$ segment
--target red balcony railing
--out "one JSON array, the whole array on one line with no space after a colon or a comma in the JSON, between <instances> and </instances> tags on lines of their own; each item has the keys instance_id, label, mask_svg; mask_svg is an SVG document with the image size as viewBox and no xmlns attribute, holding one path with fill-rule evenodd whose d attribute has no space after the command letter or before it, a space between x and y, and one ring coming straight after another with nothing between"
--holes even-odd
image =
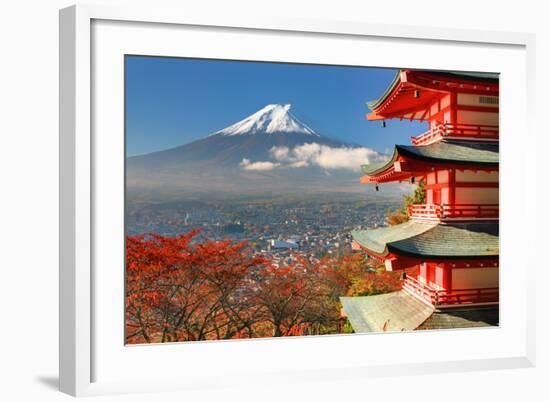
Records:
<instances>
[{"instance_id":1,"label":"red balcony railing","mask_svg":"<svg viewBox=\"0 0 550 401\"><path fill-rule=\"evenodd\" d=\"M490 142L497 141L499 137L499 126L466 124L454 124L447 123L443 124L440 124L420 135L415 137L411 137L412 144L419 146L431 144L445 138L449 139L466 140L485 142Z\"/></svg>"},{"instance_id":2,"label":"red balcony railing","mask_svg":"<svg viewBox=\"0 0 550 401\"><path fill-rule=\"evenodd\" d=\"M446 290L438 290L424 283L409 275L408 274L403 283L403 289L420 299L436 307L482 304L491 304L498 303L499 299L499 288L493 288L460 289Z\"/></svg>"},{"instance_id":3,"label":"red balcony railing","mask_svg":"<svg viewBox=\"0 0 550 401\"><path fill-rule=\"evenodd\" d=\"M410 206L409 204L408 211L410 217L416 219L436 220L457 219L476 219L497 220L499 216L499 204L456 204L452 205L444 204L415 204Z\"/></svg>"},{"instance_id":4,"label":"red balcony railing","mask_svg":"<svg viewBox=\"0 0 550 401\"><path fill-rule=\"evenodd\" d=\"M436 290L433 288L421 282L409 275L408 274L403 282L403 289L408 292L426 302L435 306L436 302Z\"/></svg>"}]
</instances>

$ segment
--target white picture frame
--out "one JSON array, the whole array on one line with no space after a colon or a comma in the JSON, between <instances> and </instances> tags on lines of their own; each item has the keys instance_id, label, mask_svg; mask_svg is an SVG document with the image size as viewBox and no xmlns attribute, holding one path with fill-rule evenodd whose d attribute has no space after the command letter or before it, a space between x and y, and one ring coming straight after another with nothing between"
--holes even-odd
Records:
<instances>
[{"instance_id":1,"label":"white picture frame","mask_svg":"<svg viewBox=\"0 0 550 401\"><path fill-rule=\"evenodd\" d=\"M523 143L536 143L533 122L535 76L534 71L534 36L529 34L428 28L407 26L363 24L359 22L300 20L289 18L250 18L228 19L155 8L115 8L104 6L77 5L61 10L60 15L60 390L74 396L179 389L205 389L210 387L243 385L252 380L265 383L346 378L359 380L366 377L535 366L534 276L527 273L534 270L533 251L524 258L514 246L523 243L529 250L533 245L514 230L501 229L501 286L502 324L500 328L446 332L340 336L275 340L260 340L126 347L116 338L106 342L124 328L111 324L121 317L116 306L111 315L104 312L123 286L123 265L119 265L121 249L97 253L97 241L110 232L104 223L110 218L102 206L123 173L119 151L123 132L119 131L121 103L120 69L111 77L106 69L120 68L120 54L137 49L139 54L182 56L187 51L174 40L161 39L192 33L207 48L217 38L230 38L232 45L223 50L198 49L194 56L203 51L217 52L218 58L229 58L234 51L244 59L290 61L300 57L305 61L331 62L330 57L352 64L365 65L360 55L350 53L349 49L369 43L390 48L404 41L413 47L436 46L442 54L451 46L454 53L473 51L481 55L477 60L440 60L420 59L413 61L411 53L387 58L379 66L470 69L485 70L483 57L492 57L485 65L502 65L502 69L488 68L501 73L502 153L501 174L512 182L535 188L534 177L524 173L535 168L534 146L518 147L517 139L510 133L521 128ZM132 375L131 365L158 366L159 361L168 361L183 352L190 358L240 358L229 371L198 363L186 372L185 377L149 374L146 379ZM373 342L378 350L402 343L443 344L451 339L456 344L438 356L413 353L388 357L387 362L372 351L370 360L348 361L337 354L346 347L365 350ZM516 191L501 178L501 226L511 228L529 221L527 229L534 230L535 210L528 206L526 191ZM289 48L283 53L273 45L271 54L253 56L254 47L245 42L260 34L268 42L291 38L295 42L312 43L311 51L301 55ZM277 358L285 351L289 355L303 355L288 369L284 369ZM114 276L96 272L99 260L115 263ZM111 136L94 137L94 131L102 127L103 121L116 129ZM105 94L101 86L95 87L102 79L117 92L97 102ZM512 279L506 268L507 264L521 266L521 271ZM319 51L321 41L334 53L322 55ZM117 171L106 185L102 179L107 171ZM510 166L506 156L516 153L515 166ZM259 358L273 362L274 369L268 369ZM119 205L123 188L119 188L114 203ZM327 363L315 358L322 349ZM112 224L120 224L119 215L112 215ZM499 347L505 340L510 346L506 352ZM102 112L106 107L113 113L112 118ZM330 42L339 41L340 52ZM489 48L494 54L481 56ZM255 362L252 370L243 366Z\"/></svg>"}]
</instances>

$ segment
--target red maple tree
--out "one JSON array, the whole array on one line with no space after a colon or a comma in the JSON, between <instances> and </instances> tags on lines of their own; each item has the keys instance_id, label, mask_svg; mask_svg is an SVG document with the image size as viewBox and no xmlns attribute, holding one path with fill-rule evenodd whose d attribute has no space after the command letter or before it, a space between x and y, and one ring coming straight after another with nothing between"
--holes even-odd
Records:
<instances>
[{"instance_id":1,"label":"red maple tree","mask_svg":"<svg viewBox=\"0 0 550 401\"><path fill-rule=\"evenodd\" d=\"M216 241L196 242L197 230L173 237L152 234L127 237L126 270L126 343L165 342L317 334L342 332L339 297L343 295L365 295L357 293L377 293L400 289L398 275L371 271L361 256L352 255L341 258L325 258L320 261L292 255L282 262L275 263L268 257L253 253L246 242Z\"/></svg>"}]
</instances>

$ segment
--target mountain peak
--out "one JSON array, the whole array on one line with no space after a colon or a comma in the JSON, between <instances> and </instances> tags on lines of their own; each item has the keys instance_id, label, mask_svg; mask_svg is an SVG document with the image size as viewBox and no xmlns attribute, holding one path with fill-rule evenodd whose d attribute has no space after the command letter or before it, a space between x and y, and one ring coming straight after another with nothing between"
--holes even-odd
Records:
<instances>
[{"instance_id":1,"label":"mountain peak","mask_svg":"<svg viewBox=\"0 0 550 401\"><path fill-rule=\"evenodd\" d=\"M290 112L291 104L269 104L264 107L253 114L238 122L228 127L216 132L212 135L232 136L237 135L264 134L283 133L299 133L319 137L320 135L303 123Z\"/></svg>"}]
</instances>

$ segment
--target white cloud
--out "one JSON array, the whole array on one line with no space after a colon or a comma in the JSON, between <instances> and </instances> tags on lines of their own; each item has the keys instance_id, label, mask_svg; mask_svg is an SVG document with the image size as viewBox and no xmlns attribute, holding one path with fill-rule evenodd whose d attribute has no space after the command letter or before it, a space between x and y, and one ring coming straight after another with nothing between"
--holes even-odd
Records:
<instances>
[{"instance_id":1,"label":"white cloud","mask_svg":"<svg viewBox=\"0 0 550 401\"><path fill-rule=\"evenodd\" d=\"M242 169L249 171L267 171L272 170L280 165L280 163L275 163L268 161L252 162L248 159L244 158L243 159L240 164L239 164Z\"/></svg>"},{"instance_id":2,"label":"white cloud","mask_svg":"<svg viewBox=\"0 0 550 401\"><path fill-rule=\"evenodd\" d=\"M283 146L275 147L275 146L271 148L270 152L273 157L277 160L283 160L287 158L289 154L290 150L287 146Z\"/></svg>"},{"instance_id":3,"label":"white cloud","mask_svg":"<svg viewBox=\"0 0 550 401\"><path fill-rule=\"evenodd\" d=\"M307 161L301 160L303 161L299 161L293 162L287 165L289 167L294 168L298 168L305 167L309 166L309 163Z\"/></svg>"},{"instance_id":4,"label":"white cloud","mask_svg":"<svg viewBox=\"0 0 550 401\"><path fill-rule=\"evenodd\" d=\"M272 157L283 166L297 168L311 166L317 166L327 170L332 169L346 169L356 171L360 170L360 165L384 161L386 157L371 149L363 147L354 148L350 147L341 147L337 148L315 143L309 143L294 147L292 150L287 147L273 147L270 152Z\"/></svg>"}]
</instances>

